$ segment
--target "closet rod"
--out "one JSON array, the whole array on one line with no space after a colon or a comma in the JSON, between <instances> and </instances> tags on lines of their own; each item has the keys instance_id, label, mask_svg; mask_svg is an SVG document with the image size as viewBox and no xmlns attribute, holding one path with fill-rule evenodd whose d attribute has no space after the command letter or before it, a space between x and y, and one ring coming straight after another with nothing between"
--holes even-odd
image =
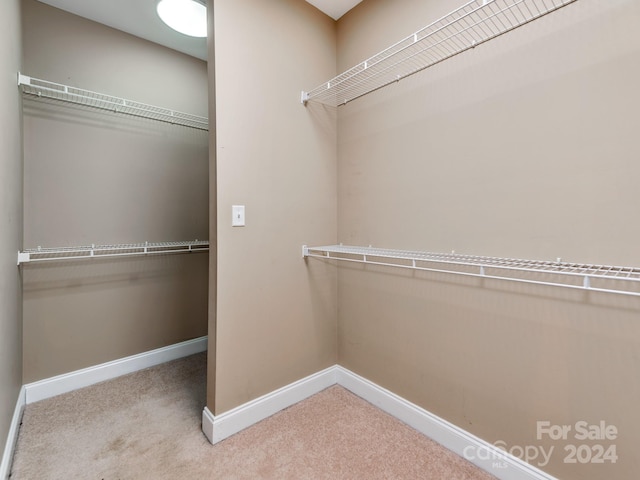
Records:
<instances>
[{"instance_id":1,"label":"closet rod","mask_svg":"<svg viewBox=\"0 0 640 480\"><path fill-rule=\"evenodd\" d=\"M414 74L563 7L578 0L472 0L455 10L384 50L308 92L302 91L301 102L306 105L310 100L332 106L339 106Z\"/></svg>"},{"instance_id":2,"label":"closet rod","mask_svg":"<svg viewBox=\"0 0 640 480\"><path fill-rule=\"evenodd\" d=\"M478 277L486 279L505 280L533 284L636 296L640 296L640 268L569 263L563 262L559 259L555 262L466 255L383 249L368 247L336 245L313 247L304 245L302 249L302 257L308 257L418 270L431 272Z\"/></svg>"},{"instance_id":3,"label":"closet rod","mask_svg":"<svg viewBox=\"0 0 640 480\"><path fill-rule=\"evenodd\" d=\"M109 95L78 88L31 77L18 72L18 84L22 89L22 93L41 98L46 98L90 107L113 112L145 118L207 131L209 130L208 118L150 105Z\"/></svg>"},{"instance_id":4,"label":"closet rod","mask_svg":"<svg viewBox=\"0 0 640 480\"><path fill-rule=\"evenodd\" d=\"M18 252L17 265L35 262L86 259L93 259L113 257L166 254L202 252L209 250L209 241L195 241L171 242L165 242L126 244L79 246L69 247L39 247L25 250Z\"/></svg>"}]
</instances>

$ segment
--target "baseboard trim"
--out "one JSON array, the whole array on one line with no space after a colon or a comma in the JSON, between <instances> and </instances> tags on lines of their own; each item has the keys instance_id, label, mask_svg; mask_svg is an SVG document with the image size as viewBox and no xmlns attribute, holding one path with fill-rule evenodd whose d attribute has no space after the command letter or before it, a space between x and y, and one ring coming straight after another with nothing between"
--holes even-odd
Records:
<instances>
[{"instance_id":1,"label":"baseboard trim","mask_svg":"<svg viewBox=\"0 0 640 480\"><path fill-rule=\"evenodd\" d=\"M26 404L32 403L118 377L127 374L207 350L207 335L190 340L109 362L27 384L23 387L26 393Z\"/></svg>"},{"instance_id":2,"label":"baseboard trim","mask_svg":"<svg viewBox=\"0 0 640 480\"><path fill-rule=\"evenodd\" d=\"M244 429L336 383L427 436L501 480L557 480L556 478L439 417L343 367L336 365L277 390L217 416L205 406L202 419L202 430L211 443L215 444Z\"/></svg>"},{"instance_id":3,"label":"baseboard trim","mask_svg":"<svg viewBox=\"0 0 640 480\"><path fill-rule=\"evenodd\" d=\"M206 405L202 414L202 430L204 434L211 444L217 443L214 438L213 432L214 428L215 417L211 411L210 411Z\"/></svg>"},{"instance_id":4,"label":"baseboard trim","mask_svg":"<svg viewBox=\"0 0 640 480\"><path fill-rule=\"evenodd\" d=\"M26 395L25 388L24 386L20 389L6 441L2 458L0 465L0 480L7 480L9 477L11 469L13 456L17 440L23 412L26 404Z\"/></svg>"},{"instance_id":5,"label":"baseboard trim","mask_svg":"<svg viewBox=\"0 0 640 480\"><path fill-rule=\"evenodd\" d=\"M330 367L242 405L219 415L215 416L205 407L203 414L203 423L202 428L204 433L213 445L246 428L335 384L336 382L335 367Z\"/></svg>"},{"instance_id":6,"label":"baseboard trim","mask_svg":"<svg viewBox=\"0 0 640 480\"><path fill-rule=\"evenodd\" d=\"M558 480L516 457L468 432L372 382L340 366L336 366L336 380L339 385L371 403L387 413L403 422L479 467L495 476L501 480Z\"/></svg>"}]
</instances>

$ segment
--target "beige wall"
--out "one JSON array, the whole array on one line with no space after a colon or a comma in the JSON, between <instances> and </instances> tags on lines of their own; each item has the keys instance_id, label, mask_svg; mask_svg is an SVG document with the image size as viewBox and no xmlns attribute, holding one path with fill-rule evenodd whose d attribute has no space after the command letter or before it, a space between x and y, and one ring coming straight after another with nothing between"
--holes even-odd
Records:
<instances>
[{"instance_id":1,"label":"beige wall","mask_svg":"<svg viewBox=\"0 0 640 480\"><path fill-rule=\"evenodd\" d=\"M305 108L299 102L301 90L311 88L335 74L335 23L307 3L297 0L222 0L214 2L217 171L217 226L218 246L216 387L214 405L209 397L208 408L218 414L336 363L336 268L316 264L307 268L301 254L302 244L336 242L336 173L335 112L321 108ZM231 228L231 207L235 204L246 205L246 227Z\"/></svg>"},{"instance_id":2,"label":"beige wall","mask_svg":"<svg viewBox=\"0 0 640 480\"><path fill-rule=\"evenodd\" d=\"M435 67L338 109L339 241L350 244L507 257L640 265L637 213L640 145L637 141L640 73L640 3L630 0L611 2L579 2ZM339 363L489 441L504 441L510 446L556 446L551 463L543 469L563 479L631 479L640 468L636 448L640 444L639 383L640 356L640 300L502 283L482 283L453 277L341 266L339 270ZM338 70L344 70L451 10L451 2L406 0L394 2L367 0L338 22ZM552 442L536 439L536 421L564 424L605 421L618 427L619 439L599 443L616 445L619 459L615 465L572 465L563 463L567 441Z\"/></svg>"},{"instance_id":3,"label":"beige wall","mask_svg":"<svg viewBox=\"0 0 640 480\"><path fill-rule=\"evenodd\" d=\"M208 132L70 106L24 99L25 201L24 247L190 240L208 238ZM190 339L207 334L207 294L208 254L195 254L27 265L22 267L24 282L24 379L25 383ZM31 76L199 115L207 116L207 63L31 0L24 0L24 73Z\"/></svg>"},{"instance_id":4,"label":"beige wall","mask_svg":"<svg viewBox=\"0 0 640 480\"><path fill-rule=\"evenodd\" d=\"M212 412L214 412L216 384L215 376L216 368L216 348L217 280L217 206L216 137L216 105L215 82L215 43L214 20L213 15L208 15L207 51L208 55L207 67L208 71L208 113L210 133L209 138L209 238L210 246L208 280L208 334L207 377L207 404ZM207 6L208 12L214 12L213 0L207 0Z\"/></svg>"},{"instance_id":5,"label":"beige wall","mask_svg":"<svg viewBox=\"0 0 640 480\"><path fill-rule=\"evenodd\" d=\"M16 0L9 0L0 7L0 452L4 451L5 441L22 382L22 332L20 324L21 312L21 290L19 272L16 266L16 256L22 241L22 153L20 96L16 85L17 73L21 67L20 16L20 2Z\"/></svg>"}]
</instances>

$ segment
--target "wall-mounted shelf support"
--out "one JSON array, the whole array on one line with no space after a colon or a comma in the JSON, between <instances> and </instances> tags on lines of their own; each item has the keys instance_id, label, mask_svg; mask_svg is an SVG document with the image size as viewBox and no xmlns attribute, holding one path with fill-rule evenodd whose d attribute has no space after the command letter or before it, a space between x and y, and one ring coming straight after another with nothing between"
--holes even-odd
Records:
<instances>
[{"instance_id":1,"label":"wall-mounted shelf support","mask_svg":"<svg viewBox=\"0 0 640 480\"><path fill-rule=\"evenodd\" d=\"M208 118L150 105L87 90L34 78L18 73L18 84L21 88L23 93L28 95L76 104L113 112L145 118L207 131L209 127Z\"/></svg>"},{"instance_id":2,"label":"wall-mounted shelf support","mask_svg":"<svg viewBox=\"0 0 640 480\"><path fill-rule=\"evenodd\" d=\"M304 245L302 252L304 257L308 257L418 270L432 272L476 277L558 287L564 287L589 291L640 296L640 268L569 263L558 261L542 261L479 256L384 249L367 247L336 245L313 247Z\"/></svg>"},{"instance_id":3,"label":"wall-mounted shelf support","mask_svg":"<svg viewBox=\"0 0 640 480\"><path fill-rule=\"evenodd\" d=\"M306 105L310 100L333 106L339 106L432 66L444 60L467 50L554 11L578 0L473 0L379 53L308 92L303 92L301 102Z\"/></svg>"},{"instance_id":4,"label":"wall-mounted shelf support","mask_svg":"<svg viewBox=\"0 0 640 480\"><path fill-rule=\"evenodd\" d=\"M80 246L70 247L39 247L18 252L17 265L34 262L91 259L114 257L184 253L203 252L209 250L209 241L194 240L181 242L166 242L127 244Z\"/></svg>"}]
</instances>

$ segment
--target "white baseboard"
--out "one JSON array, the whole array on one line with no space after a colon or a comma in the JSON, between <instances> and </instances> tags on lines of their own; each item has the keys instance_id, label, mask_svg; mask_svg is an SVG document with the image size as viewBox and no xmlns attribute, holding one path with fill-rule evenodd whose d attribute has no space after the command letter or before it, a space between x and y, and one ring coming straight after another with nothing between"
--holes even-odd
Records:
<instances>
[{"instance_id":1,"label":"white baseboard","mask_svg":"<svg viewBox=\"0 0 640 480\"><path fill-rule=\"evenodd\" d=\"M558 480L553 477L512 455L364 378L340 366L336 365L277 390L215 417L206 406L203 412L202 428L209 441L214 444L334 384L338 384L427 436L501 480Z\"/></svg>"},{"instance_id":2,"label":"white baseboard","mask_svg":"<svg viewBox=\"0 0 640 480\"><path fill-rule=\"evenodd\" d=\"M27 384L23 387L26 392L26 405L31 403L58 395L147 368L194 354L202 352L207 350L207 335L198 338L109 362Z\"/></svg>"},{"instance_id":3,"label":"white baseboard","mask_svg":"<svg viewBox=\"0 0 640 480\"><path fill-rule=\"evenodd\" d=\"M340 366L336 366L336 380L339 385L371 403L387 413L403 422L479 467L495 476L501 480L556 480L555 478L510 454L439 417L372 382Z\"/></svg>"},{"instance_id":4,"label":"white baseboard","mask_svg":"<svg viewBox=\"0 0 640 480\"><path fill-rule=\"evenodd\" d=\"M18 436L22 416L26 402L26 395L25 388L24 386L20 389L6 441L2 458L0 465L0 480L7 480L9 477L14 451Z\"/></svg>"},{"instance_id":5,"label":"white baseboard","mask_svg":"<svg viewBox=\"0 0 640 480\"><path fill-rule=\"evenodd\" d=\"M234 434L250 426L331 386L336 384L335 367L331 367L322 371L304 378L217 416L213 415L206 406L203 412L203 423L202 428L204 433L212 444L217 443Z\"/></svg>"}]
</instances>

